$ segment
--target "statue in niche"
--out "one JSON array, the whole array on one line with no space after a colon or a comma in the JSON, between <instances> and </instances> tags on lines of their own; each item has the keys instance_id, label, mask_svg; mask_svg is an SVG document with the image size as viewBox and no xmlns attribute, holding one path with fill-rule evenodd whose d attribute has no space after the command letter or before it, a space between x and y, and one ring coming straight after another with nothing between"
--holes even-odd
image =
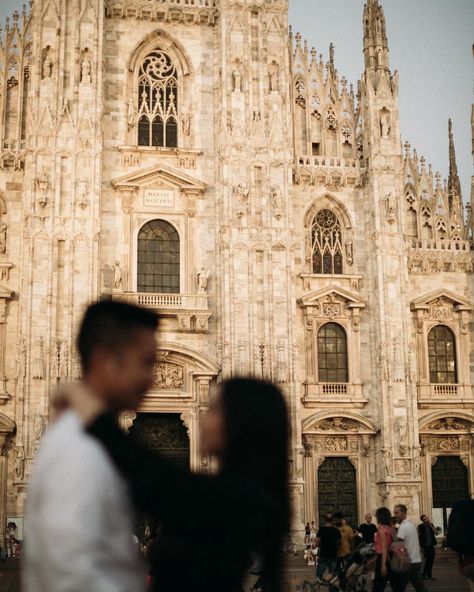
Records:
<instances>
[{"instance_id":1,"label":"statue in niche","mask_svg":"<svg viewBox=\"0 0 474 592\"><path fill-rule=\"evenodd\" d=\"M191 124L191 117L190 112L191 111L188 110L184 111L181 117L182 125L183 132L185 136L190 136Z\"/></svg>"},{"instance_id":2,"label":"statue in niche","mask_svg":"<svg viewBox=\"0 0 474 592\"><path fill-rule=\"evenodd\" d=\"M36 181L37 189L39 193L39 197L38 202L40 207L44 208L47 203L47 194L49 187L49 178L47 173L43 171L43 174L39 177L38 177Z\"/></svg>"},{"instance_id":3,"label":"statue in niche","mask_svg":"<svg viewBox=\"0 0 474 592\"><path fill-rule=\"evenodd\" d=\"M133 98L130 98L127 103L127 122L128 128L129 130L135 127L135 119L136 117L135 106Z\"/></svg>"},{"instance_id":4,"label":"statue in niche","mask_svg":"<svg viewBox=\"0 0 474 592\"><path fill-rule=\"evenodd\" d=\"M396 337L393 342L393 374L395 382L402 382L404 379L404 373L403 364L401 343L400 338Z\"/></svg>"},{"instance_id":5,"label":"statue in niche","mask_svg":"<svg viewBox=\"0 0 474 592\"><path fill-rule=\"evenodd\" d=\"M117 259L113 265L112 264L113 274L113 287L114 291L121 291L122 289L122 270L120 264L120 263Z\"/></svg>"},{"instance_id":6,"label":"statue in niche","mask_svg":"<svg viewBox=\"0 0 474 592\"><path fill-rule=\"evenodd\" d=\"M271 189L271 196L273 208L277 211L281 210L283 207L283 198L282 193L280 187L274 185Z\"/></svg>"},{"instance_id":7,"label":"statue in niche","mask_svg":"<svg viewBox=\"0 0 474 592\"><path fill-rule=\"evenodd\" d=\"M396 220L396 209L395 200L392 193L388 193L385 199L386 203L387 217L387 221L391 224L395 222Z\"/></svg>"},{"instance_id":8,"label":"statue in niche","mask_svg":"<svg viewBox=\"0 0 474 592\"><path fill-rule=\"evenodd\" d=\"M388 111L384 110L382 110L380 118L380 122L381 138L384 139L388 139L390 135L390 122L389 115Z\"/></svg>"},{"instance_id":9,"label":"statue in niche","mask_svg":"<svg viewBox=\"0 0 474 592\"><path fill-rule=\"evenodd\" d=\"M89 190L88 183L84 181L83 181L79 183L78 194L79 199L78 204L82 209L86 209L84 208L87 207L88 200L87 199L87 195Z\"/></svg>"},{"instance_id":10,"label":"statue in niche","mask_svg":"<svg viewBox=\"0 0 474 592\"><path fill-rule=\"evenodd\" d=\"M240 183L235 187L234 188L234 193L236 194L237 198L239 204L243 205L247 204L249 195L249 188L245 185L241 183Z\"/></svg>"},{"instance_id":11,"label":"statue in niche","mask_svg":"<svg viewBox=\"0 0 474 592\"><path fill-rule=\"evenodd\" d=\"M201 267L200 271L197 273L198 289L198 293L206 293L208 288L208 282L210 274L208 270L205 269L205 267Z\"/></svg>"},{"instance_id":12,"label":"statue in niche","mask_svg":"<svg viewBox=\"0 0 474 592\"><path fill-rule=\"evenodd\" d=\"M53 63L50 53L50 49L48 45L44 53L44 58L42 67L42 71L43 79L49 79L52 77Z\"/></svg>"},{"instance_id":13,"label":"statue in niche","mask_svg":"<svg viewBox=\"0 0 474 592\"><path fill-rule=\"evenodd\" d=\"M15 481L22 481L24 477L25 454L23 446L15 446L14 451L15 458L14 459L14 465Z\"/></svg>"},{"instance_id":14,"label":"statue in niche","mask_svg":"<svg viewBox=\"0 0 474 592\"><path fill-rule=\"evenodd\" d=\"M86 84L90 84L92 83L92 79L91 74L92 66L87 54L88 53L86 53L83 58L81 65L81 82Z\"/></svg>"},{"instance_id":15,"label":"statue in niche","mask_svg":"<svg viewBox=\"0 0 474 592\"><path fill-rule=\"evenodd\" d=\"M7 237L7 227L6 223L2 220L1 222L0 220L0 254L4 255L6 253Z\"/></svg>"},{"instance_id":16,"label":"statue in niche","mask_svg":"<svg viewBox=\"0 0 474 592\"><path fill-rule=\"evenodd\" d=\"M270 85L270 91L273 92L278 92L278 75L277 70L278 66L276 65L274 70L270 71L269 77Z\"/></svg>"},{"instance_id":17,"label":"statue in niche","mask_svg":"<svg viewBox=\"0 0 474 592\"><path fill-rule=\"evenodd\" d=\"M242 75L241 71L239 67L239 63L238 61L232 75L233 77L233 91L242 92Z\"/></svg>"},{"instance_id":18,"label":"statue in niche","mask_svg":"<svg viewBox=\"0 0 474 592\"><path fill-rule=\"evenodd\" d=\"M392 455L391 451L387 448L382 448L381 451L383 455L384 466L386 475L388 477L390 477L391 473L391 465Z\"/></svg>"},{"instance_id":19,"label":"statue in niche","mask_svg":"<svg viewBox=\"0 0 474 592\"><path fill-rule=\"evenodd\" d=\"M346 255L346 259L348 264L351 265L353 264L353 245L352 241L348 241L345 245Z\"/></svg>"}]
</instances>

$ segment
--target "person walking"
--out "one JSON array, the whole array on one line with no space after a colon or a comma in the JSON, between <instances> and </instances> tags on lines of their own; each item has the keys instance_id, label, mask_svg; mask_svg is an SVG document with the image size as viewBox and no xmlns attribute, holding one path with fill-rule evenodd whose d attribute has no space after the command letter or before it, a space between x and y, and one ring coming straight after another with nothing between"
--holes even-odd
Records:
<instances>
[{"instance_id":1,"label":"person walking","mask_svg":"<svg viewBox=\"0 0 474 592\"><path fill-rule=\"evenodd\" d=\"M409 581L413 586L416 592L427 592L426 588L423 583L421 566L422 562L421 553L417 530L411 521L407 517L407 507L403 504L397 504L394 509L394 515L399 525L397 533L397 537L405 542L405 545L411 561L410 569L408 574L402 576L403 586L404 591Z\"/></svg>"},{"instance_id":2,"label":"person walking","mask_svg":"<svg viewBox=\"0 0 474 592\"><path fill-rule=\"evenodd\" d=\"M370 544L374 543L374 538L377 531L377 527L372 523L372 515L368 513L365 516L365 523L361 524L358 529L360 533L365 544Z\"/></svg>"},{"instance_id":3,"label":"person walking","mask_svg":"<svg viewBox=\"0 0 474 592\"><path fill-rule=\"evenodd\" d=\"M389 553L390 547L394 539L395 532L392 526L392 517L389 509L385 507L377 508L376 517L378 527L374 536L375 545L377 556L375 567L375 574L372 592L383 592L389 581L393 592L403 592L403 585L400 576L391 569L389 558Z\"/></svg>"},{"instance_id":4,"label":"person walking","mask_svg":"<svg viewBox=\"0 0 474 592\"><path fill-rule=\"evenodd\" d=\"M305 528L305 536L304 541L305 545L309 545L311 541L311 531L310 524L311 523L307 522Z\"/></svg>"},{"instance_id":5,"label":"person walking","mask_svg":"<svg viewBox=\"0 0 474 592\"><path fill-rule=\"evenodd\" d=\"M338 570L337 557L338 547L341 536L339 529L334 526L333 517L328 513L324 519L324 525L319 529L315 540L316 544L319 548L318 561L316 572L317 578L321 581L326 582L337 576ZM329 583L329 592L337 592L340 588Z\"/></svg>"},{"instance_id":6,"label":"person walking","mask_svg":"<svg viewBox=\"0 0 474 592\"><path fill-rule=\"evenodd\" d=\"M422 522L418 527L418 534L420 546L423 552L424 558L424 567L422 573L423 579L432 581L436 579L431 575L435 557L435 548L437 543L435 533L435 529L429 517L424 513L420 518Z\"/></svg>"},{"instance_id":7,"label":"person walking","mask_svg":"<svg viewBox=\"0 0 474 592\"><path fill-rule=\"evenodd\" d=\"M26 512L27 541L24 554L23 584L25 592L141 592L145 590L146 574L133 542L132 509L125 481L114 466L105 450L96 439L85 433L78 412L67 408L51 425L41 443L29 485ZM83 397L107 412L116 415L123 410L135 410L153 383L157 348L156 335L158 320L153 312L128 304L111 301L102 301L88 307L83 318L77 341L83 375L83 382L70 388L78 399Z\"/></svg>"},{"instance_id":8,"label":"person walking","mask_svg":"<svg viewBox=\"0 0 474 592\"><path fill-rule=\"evenodd\" d=\"M150 554L153 592L204 590L208 592L235 592L241 589L253 556L259 563L259 587L265 592L281 592L283 585L283 548L290 525L290 514L288 490L288 420L286 404L281 391L271 383L247 378L237 378L223 383L201 422L200 437L200 451L203 456L212 455L219 459L219 469L215 475L195 474L176 466L165 457L141 445L122 431L109 415L101 414L85 397L72 398L71 403L88 426L87 432L103 445L117 467L128 482L136 507L162 526ZM227 520L230 507L236 520Z\"/></svg>"}]
</instances>

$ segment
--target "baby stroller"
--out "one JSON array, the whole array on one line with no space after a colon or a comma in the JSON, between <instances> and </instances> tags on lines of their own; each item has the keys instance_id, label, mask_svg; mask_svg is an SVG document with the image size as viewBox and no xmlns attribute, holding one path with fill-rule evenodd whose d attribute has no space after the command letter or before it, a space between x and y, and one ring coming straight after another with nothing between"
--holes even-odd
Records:
<instances>
[{"instance_id":1,"label":"baby stroller","mask_svg":"<svg viewBox=\"0 0 474 592\"><path fill-rule=\"evenodd\" d=\"M367 582L367 576L375 570L376 556L375 546L372 544L367 544L363 543L357 547L355 551L348 557L343 568L336 573L326 573L322 579L315 582L303 581L303 592L321 592L329 590L338 590L342 592L363 592L368 589Z\"/></svg>"}]
</instances>

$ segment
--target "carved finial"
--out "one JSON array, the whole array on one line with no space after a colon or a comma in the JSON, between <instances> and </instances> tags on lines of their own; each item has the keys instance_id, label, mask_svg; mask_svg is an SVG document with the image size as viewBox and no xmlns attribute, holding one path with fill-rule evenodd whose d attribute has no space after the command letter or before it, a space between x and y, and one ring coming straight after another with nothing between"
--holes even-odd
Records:
<instances>
[{"instance_id":1,"label":"carved finial","mask_svg":"<svg viewBox=\"0 0 474 592\"><path fill-rule=\"evenodd\" d=\"M406 156L406 158L409 158L410 154L411 145L409 141L406 141L404 145Z\"/></svg>"},{"instance_id":2,"label":"carved finial","mask_svg":"<svg viewBox=\"0 0 474 592\"><path fill-rule=\"evenodd\" d=\"M302 37L300 33L298 31L295 36L296 45L297 49L301 49L301 39Z\"/></svg>"},{"instance_id":3,"label":"carved finial","mask_svg":"<svg viewBox=\"0 0 474 592\"><path fill-rule=\"evenodd\" d=\"M316 47L312 47L310 52L311 54L312 62L315 62L317 59L317 52L315 48Z\"/></svg>"},{"instance_id":4,"label":"carved finial","mask_svg":"<svg viewBox=\"0 0 474 592\"><path fill-rule=\"evenodd\" d=\"M334 53L335 47L333 43L331 41L329 48L330 63L333 68L334 66Z\"/></svg>"},{"instance_id":5,"label":"carved finial","mask_svg":"<svg viewBox=\"0 0 474 592\"><path fill-rule=\"evenodd\" d=\"M448 190L450 195L456 195L461 198L462 196L460 180L459 178L457 165L455 148L453 132L452 120L450 118L448 122L449 146L449 171Z\"/></svg>"},{"instance_id":6,"label":"carved finial","mask_svg":"<svg viewBox=\"0 0 474 592\"><path fill-rule=\"evenodd\" d=\"M421 156L420 159L421 168L422 172L425 170L425 164L426 160L424 156Z\"/></svg>"}]
</instances>

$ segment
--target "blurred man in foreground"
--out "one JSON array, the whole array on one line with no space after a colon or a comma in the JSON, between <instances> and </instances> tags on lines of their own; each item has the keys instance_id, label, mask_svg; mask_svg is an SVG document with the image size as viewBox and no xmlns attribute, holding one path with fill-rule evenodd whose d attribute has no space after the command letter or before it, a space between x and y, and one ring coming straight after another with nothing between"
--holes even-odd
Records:
<instances>
[{"instance_id":1,"label":"blurred man in foreground","mask_svg":"<svg viewBox=\"0 0 474 592\"><path fill-rule=\"evenodd\" d=\"M86 433L76 412L66 409L48 431L42 442L30 483L27 505L26 522L27 545L25 551L24 578L25 592L143 592L145 585L145 574L139 562L132 538L131 508L125 483L99 442ZM83 373L82 383L68 387L82 390L84 395L96 401L98 407L114 414L126 409L136 409L154 380L157 318L154 313L125 303L103 301L89 306L82 322L77 342Z\"/></svg>"}]
</instances>

